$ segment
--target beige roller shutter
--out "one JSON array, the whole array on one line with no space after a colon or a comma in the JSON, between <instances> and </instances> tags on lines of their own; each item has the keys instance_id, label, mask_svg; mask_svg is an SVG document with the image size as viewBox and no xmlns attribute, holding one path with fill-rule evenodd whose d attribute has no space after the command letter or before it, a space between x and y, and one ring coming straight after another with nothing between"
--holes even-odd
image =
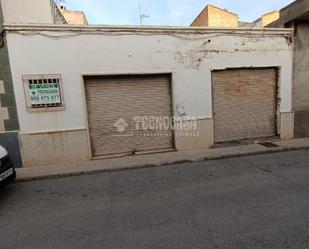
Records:
<instances>
[{"instance_id":1,"label":"beige roller shutter","mask_svg":"<svg viewBox=\"0 0 309 249\"><path fill-rule=\"evenodd\" d=\"M92 151L93 157L123 154L133 154L143 152L170 150L174 147L174 139L172 130L163 131L147 129L149 130L142 130L140 121L134 120L134 117L146 116L163 117L172 117L172 104L170 80L170 75L148 75L146 76L122 76L100 77L89 77L85 78L86 95L89 127ZM138 129L135 128L139 125Z\"/></svg>"},{"instance_id":2,"label":"beige roller shutter","mask_svg":"<svg viewBox=\"0 0 309 249\"><path fill-rule=\"evenodd\" d=\"M214 120L215 142L220 142L256 138L276 136L276 103L277 81L277 71L273 68L266 69L237 69L214 71L212 73L213 101Z\"/></svg>"}]
</instances>

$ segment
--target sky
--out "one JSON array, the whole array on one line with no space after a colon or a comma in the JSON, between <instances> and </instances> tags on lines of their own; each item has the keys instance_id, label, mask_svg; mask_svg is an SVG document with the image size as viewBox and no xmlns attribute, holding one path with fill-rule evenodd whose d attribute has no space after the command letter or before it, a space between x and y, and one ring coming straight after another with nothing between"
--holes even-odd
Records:
<instances>
[{"instance_id":1,"label":"sky","mask_svg":"<svg viewBox=\"0 0 309 249\"><path fill-rule=\"evenodd\" d=\"M142 14L150 17L144 18L144 25L161 25L184 26L188 26L207 4L212 4L238 14L241 21L253 21L260 17L263 14L274 10L278 10L294 1L292 0L140 0ZM57 0L60 1L64 1L64 5L69 9L74 10L83 10L86 14L89 23L94 24L140 25L139 4L138 5L139 0Z\"/></svg>"}]
</instances>

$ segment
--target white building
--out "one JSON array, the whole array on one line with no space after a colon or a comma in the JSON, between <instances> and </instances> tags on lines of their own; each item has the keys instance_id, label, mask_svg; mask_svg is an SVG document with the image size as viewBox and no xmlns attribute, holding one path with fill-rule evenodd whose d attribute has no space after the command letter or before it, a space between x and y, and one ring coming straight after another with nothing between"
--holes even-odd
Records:
<instances>
[{"instance_id":1,"label":"white building","mask_svg":"<svg viewBox=\"0 0 309 249\"><path fill-rule=\"evenodd\" d=\"M171 150L187 150L209 148L218 142L265 137L279 136L283 139L293 138L294 128L294 120L292 108L292 46L291 41L292 31L288 29L267 29L261 30L158 27L128 27L86 26L15 24L6 24L5 28L20 126L20 137L24 166L34 166L88 160L94 158L137 154ZM158 125L158 118L174 116L196 121L197 132L194 125L189 128L190 134L183 131L181 126L177 126L176 130L159 130L152 130L153 118ZM32 95L44 95L33 89L39 88L45 84L51 86L49 99L34 99ZM138 130L142 127L141 116L152 116L147 121L148 126ZM176 119L176 123L186 124L187 122Z\"/></svg>"},{"instance_id":2,"label":"white building","mask_svg":"<svg viewBox=\"0 0 309 249\"><path fill-rule=\"evenodd\" d=\"M46 24L65 24L66 22L63 16L53 0L0 0L0 5L1 3L2 8L4 23L18 23L39 24L37 23Z\"/></svg>"}]
</instances>

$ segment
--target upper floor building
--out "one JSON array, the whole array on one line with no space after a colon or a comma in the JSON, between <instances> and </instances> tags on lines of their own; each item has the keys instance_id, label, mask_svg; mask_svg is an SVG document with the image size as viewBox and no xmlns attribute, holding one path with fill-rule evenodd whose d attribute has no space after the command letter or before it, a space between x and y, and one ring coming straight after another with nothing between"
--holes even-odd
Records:
<instances>
[{"instance_id":1,"label":"upper floor building","mask_svg":"<svg viewBox=\"0 0 309 249\"><path fill-rule=\"evenodd\" d=\"M3 16L3 23L12 23L39 24L69 24L84 25L88 24L86 16L83 11L72 11L68 10L63 6L57 6L54 0L0 0L2 8Z\"/></svg>"},{"instance_id":2,"label":"upper floor building","mask_svg":"<svg viewBox=\"0 0 309 249\"><path fill-rule=\"evenodd\" d=\"M63 16L68 24L83 25L87 25L88 23L85 13L82 11L77 11L67 10L65 6L61 5L60 7L60 11Z\"/></svg>"},{"instance_id":3,"label":"upper floor building","mask_svg":"<svg viewBox=\"0 0 309 249\"><path fill-rule=\"evenodd\" d=\"M239 16L236 14L225 9L220 8L213 5L207 5L203 10L193 22L190 26L199 26L219 28L263 28L270 24L279 19L280 13L277 11L270 12L263 15L254 22L247 22L239 21Z\"/></svg>"},{"instance_id":4,"label":"upper floor building","mask_svg":"<svg viewBox=\"0 0 309 249\"><path fill-rule=\"evenodd\" d=\"M42 24L65 24L67 23L56 4L53 0L0 0L1 2L4 23L13 23Z\"/></svg>"},{"instance_id":5,"label":"upper floor building","mask_svg":"<svg viewBox=\"0 0 309 249\"><path fill-rule=\"evenodd\" d=\"M214 27L233 28L237 28L238 26L238 22L239 18L238 15L225 9L222 9L212 5L207 5L193 22L190 26L199 26Z\"/></svg>"}]
</instances>

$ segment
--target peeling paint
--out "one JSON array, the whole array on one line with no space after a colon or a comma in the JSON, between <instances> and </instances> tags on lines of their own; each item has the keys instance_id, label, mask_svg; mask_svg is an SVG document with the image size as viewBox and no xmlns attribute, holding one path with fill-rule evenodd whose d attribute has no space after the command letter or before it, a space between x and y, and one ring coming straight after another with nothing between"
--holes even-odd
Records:
<instances>
[{"instance_id":1,"label":"peeling paint","mask_svg":"<svg viewBox=\"0 0 309 249\"><path fill-rule=\"evenodd\" d=\"M286 42L287 31L267 31L265 36L263 31L248 31L256 34L248 34L243 31L221 31L217 30L212 32L189 29L159 29L155 30L123 28L123 31L108 29L89 27L78 28L79 32L75 32L75 28L55 27L50 27L41 34L37 28L15 32L9 31L7 35L16 98L21 127L21 132L27 133L50 130L82 128L87 128L87 118L85 104L83 82L80 74L149 74L159 72L173 73L173 102L176 116L191 116L212 117L211 73L211 69L253 67L281 67L280 96L282 100L280 107L282 111L291 111L291 92L292 86L291 81L292 63L291 48ZM61 73L64 82L63 87L66 108L62 112L40 113L35 114L26 112L24 90L18 86L22 85L21 76L30 73ZM29 54L31 54L31 64L29 60ZM48 58L48 63L42 63Z\"/></svg>"},{"instance_id":2,"label":"peeling paint","mask_svg":"<svg viewBox=\"0 0 309 249\"><path fill-rule=\"evenodd\" d=\"M182 117L188 116L186 114L185 109L183 105L180 104L176 106L176 108L177 116Z\"/></svg>"}]
</instances>

